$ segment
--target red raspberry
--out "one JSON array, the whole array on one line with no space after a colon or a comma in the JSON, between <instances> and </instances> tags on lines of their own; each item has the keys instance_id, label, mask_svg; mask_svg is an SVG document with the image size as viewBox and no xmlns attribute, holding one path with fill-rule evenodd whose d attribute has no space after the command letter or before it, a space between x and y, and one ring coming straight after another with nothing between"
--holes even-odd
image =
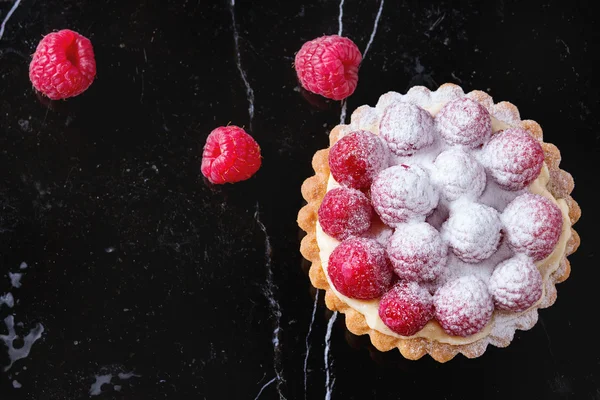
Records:
<instances>
[{"instance_id":1,"label":"red raspberry","mask_svg":"<svg viewBox=\"0 0 600 400\"><path fill-rule=\"evenodd\" d=\"M391 151L399 156L410 156L420 149L424 148L432 144L434 139L434 122L433 118L429 112L414 104L403 102L395 102L386 108L382 117L379 128L380 134L387 143Z\"/></svg>"},{"instance_id":2,"label":"red raspberry","mask_svg":"<svg viewBox=\"0 0 600 400\"><path fill-rule=\"evenodd\" d=\"M373 239L356 237L344 240L334 249L329 258L327 272L335 288L344 295L353 298L367 300L377 298L387 291L392 284L393 272L385 254L383 246Z\"/></svg>"},{"instance_id":3,"label":"red raspberry","mask_svg":"<svg viewBox=\"0 0 600 400\"><path fill-rule=\"evenodd\" d=\"M496 267L490 279L488 287L494 301L496 308L503 310L515 312L522 312L530 308L533 304L539 300L542 295L542 277L539 271L531 259L523 255L518 255L501 263Z\"/></svg>"},{"instance_id":4,"label":"red raspberry","mask_svg":"<svg viewBox=\"0 0 600 400\"><path fill-rule=\"evenodd\" d=\"M472 148L476 148L486 142L492 133L491 121L491 117L488 111L481 105L477 102L465 97L446 103L439 112L436 117L436 125L442 138L450 145L464 145Z\"/></svg>"},{"instance_id":5,"label":"red raspberry","mask_svg":"<svg viewBox=\"0 0 600 400\"><path fill-rule=\"evenodd\" d=\"M369 229L373 213L372 207L366 195L357 190L343 187L339 187L328 191L324 197L318 211L318 216L319 222L324 232L340 240L363 233Z\"/></svg>"},{"instance_id":6,"label":"red raspberry","mask_svg":"<svg viewBox=\"0 0 600 400\"><path fill-rule=\"evenodd\" d=\"M261 165L261 161L260 148L256 141L240 127L230 125L223 127L219 127L213 130L207 138L202 157L201 172L210 182L216 184L233 183L249 179L252 176L257 172Z\"/></svg>"},{"instance_id":7,"label":"red raspberry","mask_svg":"<svg viewBox=\"0 0 600 400\"><path fill-rule=\"evenodd\" d=\"M379 306L379 315L385 325L393 331L403 336L412 336L422 329L434 315L433 299L430 293L426 289L421 287L415 282L408 282L400 281L389 291L382 296Z\"/></svg>"},{"instance_id":8,"label":"red raspberry","mask_svg":"<svg viewBox=\"0 0 600 400\"><path fill-rule=\"evenodd\" d=\"M336 35L320 37L305 43L297 53L295 59L295 68L301 85L306 89L312 92L334 100L341 100L351 95L357 86L359 65L362 60L362 56L358 48L350 39Z\"/></svg>"},{"instance_id":9,"label":"red raspberry","mask_svg":"<svg viewBox=\"0 0 600 400\"><path fill-rule=\"evenodd\" d=\"M470 263L477 263L486 259L496 252L500 243L502 226L499 213L494 208L481 204L475 203L461 202L461 204L456 204L451 210L449 219L443 225L442 230L444 239L448 242L451 247L454 254L463 261Z\"/></svg>"},{"instance_id":10,"label":"red raspberry","mask_svg":"<svg viewBox=\"0 0 600 400\"><path fill-rule=\"evenodd\" d=\"M535 139L525 130L518 128L510 128L494 135L484 148L484 156L482 160L493 178L500 186L507 190L516 191L524 188L534 181L539 176L544 160L544 155L543 150L539 142Z\"/></svg>"},{"instance_id":11,"label":"red raspberry","mask_svg":"<svg viewBox=\"0 0 600 400\"><path fill-rule=\"evenodd\" d=\"M409 220L424 221L426 216L438 205L439 194L431 184L426 171L417 165L410 166L402 164L385 169L377 175L371 187L371 198L374 207L384 223L395 228L399 224Z\"/></svg>"},{"instance_id":12,"label":"red raspberry","mask_svg":"<svg viewBox=\"0 0 600 400\"><path fill-rule=\"evenodd\" d=\"M490 320L492 316L494 308L493 301L484 281L472 275L468 275L448 282L438 289L434 295L435 317L442 327L448 334L452 335L465 337L476 333L482 330Z\"/></svg>"},{"instance_id":13,"label":"red raspberry","mask_svg":"<svg viewBox=\"0 0 600 400\"><path fill-rule=\"evenodd\" d=\"M447 261L448 247L443 241L437 230L427 223L412 223L408 224L400 224L388 242L387 249L387 253L396 274L402 279L413 281L430 281L434 280L439 276Z\"/></svg>"},{"instance_id":14,"label":"red raspberry","mask_svg":"<svg viewBox=\"0 0 600 400\"><path fill-rule=\"evenodd\" d=\"M29 76L33 85L37 90L53 100L63 99L76 96L85 91L92 83L96 74L96 66L93 48L90 40L76 32L66 29L51 33L45 36L39 43L29 67Z\"/></svg>"},{"instance_id":15,"label":"red raspberry","mask_svg":"<svg viewBox=\"0 0 600 400\"><path fill-rule=\"evenodd\" d=\"M536 261L542 260L552 253L559 239L562 229L563 221L561 209L550 200L537 194L525 193L515 198L504 210L501 217L507 237L509 246L516 252L522 252L531 257Z\"/></svg>"},{"instance_id":16,"label":"red raspberry","mask_svg":"<svg viewBox=\"0 0 600 400\"><path fill-rule=\"evenodd\" d=\"M459 197L464 196L472 200L476 200L484 192L486 185L486 176L485 171L482 165L478 163L476 159L466 152L458 148L452 148L439 154L434 162L434 168L431 175L432 180L447 200L452 201L457 200Z\"/></svg>"},{"instance_id":17,"label":"red raspberry","mask_svg":"<svg viewBox=\"0 0 600 400\"><path fill-rule=\"evenodd\" d=\"M361 130L352 132L337 141L331 148L329 154L329 164L331 173L336 181L346 186L357 189L366 189L370 186L375 175L388 166L389 155L388 150L380 138L370 132Z\"/></svg>"}]
</instances>

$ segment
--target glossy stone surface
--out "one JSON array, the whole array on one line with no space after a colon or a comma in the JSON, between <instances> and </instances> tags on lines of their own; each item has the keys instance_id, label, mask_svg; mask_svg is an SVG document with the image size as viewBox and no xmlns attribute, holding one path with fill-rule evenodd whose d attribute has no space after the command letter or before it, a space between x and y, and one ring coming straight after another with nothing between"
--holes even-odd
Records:
<instances>
[{"instance_id":1,"label":"glossy stone surface","mask_svg":"<svg viewBox=\"0 0 600 400\"><path fill-rule=\"evenodd\" d=\"M24 336L42 325L41 337L32 344L30 354L0 373L0 399L322 399L399 399L420 392L427 399L600 399L600 348L589 324L596 314L598 274L595 245L598 214L594 197L600 141L598 79L593 72L598 63L598 16L575 2L472 1L460 8L447 2L384 2L374 33L381 0L291 2L275 1L22 1L7 21L0 43L0 296L11 293L15 306L0 303L0 335L8 335L6 317L13 315L16 335ZM558 303L540 313L539 323L529 332L518 332L508 349L491 348L475 361L460 357L441 365L429 358L407 362L395 351L380 353L373 349L368 339L347 333L343 318L326 310L322 291L317 299L307 277L307 265L298 251L302 233L295 221L303 202L299 187L312 173L311 156L328 145L328 133L340 120L341 104L300 91L292 64L295 53L306 40L341 31L367 52L360 70L358 87L347 103L348 116L360 104L374 105L380 95L390 90L403 92L415 84L435 88L446 81L489 92L496 101L507 100L519 106L522 117L540 122L546 140L562 149L562 166L576 177L575 197L585 212L577 227L583 246L571 257L572 277L558 287ZM29 58L43 34L63 28L75 29L92 40L97 60L98 77L86 93L66 101L51 102L35 94L28 79ZM232 185L212 186L200 174L200 157L205 138L214 127L230 123L246 127L262 147L263 165L254 178ZM15 1L0 1L0 21L4 20ZM0 365L9 365L10 355L0 340Z\"/></svg>"}]
</instances>

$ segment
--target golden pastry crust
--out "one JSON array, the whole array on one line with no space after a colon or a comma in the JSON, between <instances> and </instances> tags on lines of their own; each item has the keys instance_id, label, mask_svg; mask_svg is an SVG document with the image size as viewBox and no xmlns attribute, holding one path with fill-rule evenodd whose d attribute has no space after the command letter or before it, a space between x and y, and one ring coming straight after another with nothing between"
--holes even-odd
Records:
<instances>
[{"instance_id":1,"label":"golden pastry crust","mask_svg":"<svg viewBox=\"0 0 600 400\"><path fill-rule=\"evenodd\" d=\"M318 209L326 192L329 175L328 157L329 149L322 149L315 153L312 164L315 174L304 181L301 192L307 203L298 213L298 225L306 232L306 236L302 239L300 249L302 255L312 264L309 270L309 278L314 287L326 291L325 299L327 307L331 310L344 313L348 330L357 335L368 334L374 346L381 351L388 351L396 347L406 359L416 360L427 354L439 362L446 362L459 353L469 358L480 357L485 351L489 343L499 347L509 346L513 335L494 336L490 335L471 343L462 345L453 345L422 338L400 338L384 334L369 327L364 316L337 297L330 287L321 265L320 255L316 237L316 226ZM507 102L494 103L489 95L481 91L473 91L465 95L485 106L495 118L513 126L519 126L525 129L542 144L550 178L546 187L556 199L564 199L568 206L571 225L575 224L581 216L581 210L576 202L570 195L574 187L574 181L570 174L559 167L561 158L559 149L552 144L543 142L543 133L539 124L531 120L521 120L517 107ZM576 231L571 226L571 235L558 269L551 274L546 284L544 299L536 308L547 308L556 301L556 291L555 284L562 282L568 278L571 270L567 256L576 251L580 243L580 239ZM521 330L531 329L537 321L537 312L526 314L527 318L520 318L515 327ZM338 125L330 132L330 146L336 142L344 125ZM461 90L458 86L451 84L444 84L437 90ZM428 90L418 87L421 92Z\"/></svg>"}]
</instances>

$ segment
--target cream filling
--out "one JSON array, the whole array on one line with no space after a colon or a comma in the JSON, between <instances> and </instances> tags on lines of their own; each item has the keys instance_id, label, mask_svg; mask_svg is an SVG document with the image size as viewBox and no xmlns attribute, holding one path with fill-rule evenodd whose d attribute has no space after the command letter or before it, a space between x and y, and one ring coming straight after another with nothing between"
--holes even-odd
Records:
<instances>
[{"instance_id":1,"label":"cream filling","mask_svg":"<svg viewBox=\"0 0 600 400\"><path fill-rule=\"evenodd\" d=\"M379 304L379 299L365 301L350 298L338 292L333 285L327 273L329 256L340 242L323 231L318 221L316 225L316 238L320 251L321 264L331 290L344 302L350 307L364 315L367 325L372 329L397 338L423 338L453 345L458 345L471 343L489 335L496 323L500 324L507 321L513 322L521 316L538 307L546 295L546 286L551 274L557 270L565 253L567 243L571 235L571 223L568 215L569 211L568 205L564 199L555 199L547 189L547 185L549 181L549 172L545 162L538 178L527 189L532 193L542 195L553 201L561 210L563 217L563 226L561 235L555 249L547 258L536 263L544 282L544 291L540 300L528 310L520 313L499 313L495 311L491 320L484 329L476 334L466 337L452 336L447 334L435 320L431 320L418 332L414 335L409 337L399 335L388 328L381 319L378 312ZM507 124L492 117L492 128L493 132L508 128ZM340 186L330 174L328 181L327 190ZM426 109L434 116L444 104L438 104Z\"/></svg>"}]
</instances>

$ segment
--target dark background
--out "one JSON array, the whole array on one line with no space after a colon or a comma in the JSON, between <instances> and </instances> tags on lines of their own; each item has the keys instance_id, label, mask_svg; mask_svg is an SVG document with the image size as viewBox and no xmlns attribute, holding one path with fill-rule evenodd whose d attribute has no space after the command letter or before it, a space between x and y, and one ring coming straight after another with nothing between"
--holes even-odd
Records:
<instances>
[{"instance_id":1,"label":"dark background","mask_svg":"<svg viewBox=\"0 0 600 400\"><path fill-rule=\"evenodd\" d=\"M16 301L14 308L0 307L0 334L6 334L3 318L12 313L22 337L40 322L46 330L29 355L0 376L0 399L87 399L96 375L113 375L112 385L104 385L98 399L255 399L261 388L278 374L281 380L264 388L260 399L299 399L325 398L325 335L331 313L324 306L322 292L308 340L315 295L298 248L302 234L295 221L303 202L299 187L312 173L310 162L315 151L328 145L328 132L339 122L340 104L300 92L292 65L294 54L306 40L338 31L339 1L296 2L237 0L233 9L228 1L58 1L24 0L8 22L0 46L0 295L11 291ZM421 84L434 89L446 81L489 92L496 101L509 100L519 107L522 118L540 122L546 139L562 149L562 167L575 176L574 196L584 211L576 228L583 240L579 251L571 256L572 276L559 286L556 305L540 312L539 323L528 332L519 331L508 349L489 348L482 357L470 361L461 356L440 365L427 356L418 361L405 361L396 350L381 354L371 347L368 339L347 333L341 314L332 327L330 354L331 399L483 399L600 399L600 349L594 323L599 310L596 247L598 160L600 153L598 80L599 18L584 2L493 1L460 3L386 0L373 44L361 68L358 88L348 102L349 113L360 104L374 105L382 93ZM35 94L28 79L29 59L42 35L67 27L92 39L97 61L97 79L85 94L65 101L50 102ZM234 185L212 186L199 173L202 146L212 128L230 123L246 127L262 147L263 165L254 178ZM343 6L343 32L363 50L371 34L380 0L346 0ZM250 127L246 89L237 66L231 10L235 13L241 65L254 94L255 114ZM19 288L12 288L7 272L19 272L20 262L28 263ZM13 1L0 0L0 21L4 18ZM311 345L307 363L307 393L304 389L306 341ZM9 363L5 347L0 343L0 365ZM119 380L117 373L132 372L139 376ZM273 331L279 326L279 345L273 346Z\"/></svg>"}]
</instances>

